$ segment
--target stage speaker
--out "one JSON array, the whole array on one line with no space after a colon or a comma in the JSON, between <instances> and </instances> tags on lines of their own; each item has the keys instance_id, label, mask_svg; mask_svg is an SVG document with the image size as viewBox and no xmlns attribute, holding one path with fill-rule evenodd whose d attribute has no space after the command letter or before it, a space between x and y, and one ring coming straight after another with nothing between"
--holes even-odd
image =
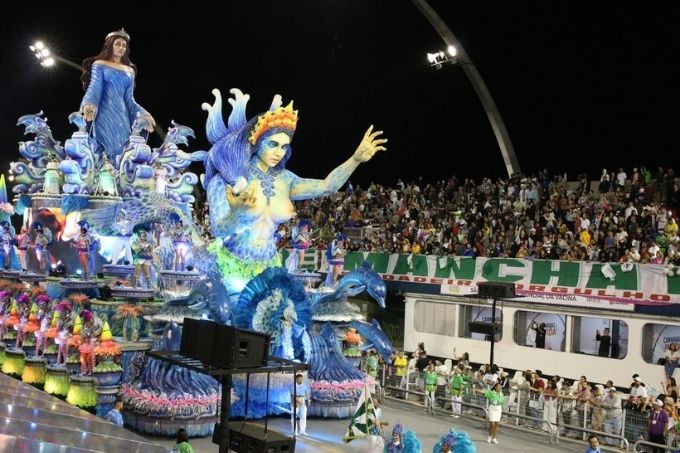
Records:
<instances>
[{"instance_id":1,"label":"stage speaker","mask_svg":"<svg viewBox=\"0 0 680 453\"><path fill-rule=\"evenodd\" d=\"M468 323L468 328L471 333L479 333L487 335L491 335L496 334L500 332L500 325L496 324L495 326L490 323L480 322L476 322L472 321Z\"/></svg>"},{"instance_id":2,"label":"stage speaker","mask_svg":"<svg viewBox=\"0 0 680 453\"><path fill-rule=\"evenodd\" d=\"M256 424L243 422L230 423L229 438L229 446L230 450L238 453L281 453L279 452L292 453L295 451L295 439L278 432L270 430L268 430L265 436L264 427Z\"/></svg>"},{"instance_id":3,"label":"stage speaker","mask_svg":"<svg viewBox=\"0 0 680 453\"><path fill-rule=\"evenodd\" d=\"M208 365L212 359L216 333L217 324L208 320L201 320L189 318L184 318L183 323L180 347L180 355L199 360Z\"/></svg>"},{"instance_id":4,"label":"stage speaker","mask_svg":"<svg viewBox=\"0 0 680 453\"><path fill-rule=\"evenodd\" d=\"M270 336L262 333L238 329L230 326L217 324L215 332L214 343L212 350L212 357L209 363L214 366L227 369L242 368L253 368L266 366L269 352L270 340Z\"/></svg>"},{"instance_id":5,"label":"stage speaker","mask_svg":"<svg viewBox=\"0 0 680 453\"><path fill-rule=\"evenodd\" d=\"M515 284L508 282L480 282L478 285L478 296L482 297L495 299L512 298L516 297L515 290Z\"/></svg>"}]
</instances>

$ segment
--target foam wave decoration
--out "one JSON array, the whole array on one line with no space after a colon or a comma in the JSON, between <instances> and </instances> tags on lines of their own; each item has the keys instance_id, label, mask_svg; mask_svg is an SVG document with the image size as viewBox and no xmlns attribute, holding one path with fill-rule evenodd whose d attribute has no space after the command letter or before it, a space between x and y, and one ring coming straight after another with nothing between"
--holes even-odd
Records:
<instances>
[{"instance_id":1,"label":"foam wave decoration","mask_svg":"<svg viewBox=\"0 0 680 453\"><path fill-rule=\"evenodd\" d=\"M71 212L77 212L89 208L89 197L87 196L77 195L62 195L61 206L62 213L66 215Z\"/></svg>"},{"instance_id":2,"label":"foam wave decoration","mask_svg":"<svg viewBox=\"0 0 680 453\"><path fill-rule=\"evenodd\" d=\"M21 194L18 199L15 206L15 212L19 215L23 215L25 211L26 208L30 208L32 205L32 200L30 196L25 194Z\"/></svg>"},{"instance_id":3,"label":"foam wave decoration","mask_svg":"<svg viewBox=\"0 0 680 453\"><path fill-rule=\"evenodd\" d=\"M266 415L277 415L286 413L290 413L291 388L292 388L293 379L291 374L272 374L270 380L268 402L267 404L267 376L259 374L250 376L247 405L248 409L247 415L245 412L246 407L246 379L245 375L235 375L232 382L234 395L238 400L232 401L230 413L232 417L243 417L251 419L257 419L262 418Z\"/></svg>"},{"instance_id":4,"label":"foam wave decoration","mask_svg":"<svg viewBox=\"0 0 680 453\"><path fill-rule=\"evenodd\" d=\"M285 299L289 299L293 302L297 318L296 324L307 327L311 325L311 309L304 288L300 282L292 278L284 267L273 268L269 267L250 281L243 290L233 310L233 316L232 325L239 328L254 329L253 320L260 304L272 295L272 290L277 288L281 290ZM287 308L287 304L281 303L268 314L269 321L272 325L271 329L275 331L279 329L280 321L283 315L283 311Z\"/></svg>"},{"instance_id":5,"label":"foam wave decoration","mask_svg":"<svg viewBox=\"0 0 680 453\"><path fill-rule=\"evenodd\" d=\"M341 382L357 380L361 381L365 380L366 375L355 367L346 358L340 349L334 328L329 322L322 327L320 335L311 335L312 350L312 354L309 364L310 366L309 377L311 381Z\"/></svg>"}]
</instances>

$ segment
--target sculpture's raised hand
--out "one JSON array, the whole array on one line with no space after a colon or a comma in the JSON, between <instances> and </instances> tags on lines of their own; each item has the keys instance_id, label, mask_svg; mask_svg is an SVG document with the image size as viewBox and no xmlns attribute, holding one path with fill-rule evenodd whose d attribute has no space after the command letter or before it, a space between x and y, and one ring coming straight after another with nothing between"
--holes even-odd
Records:
<instances>
[{"instance_id":1,"label":"sculpture's raised hand","mask_svg":"<svg viewBox=\"0 0 680 453\"><path fill-rule=\"evenodd\" d=\"M384 138L379 138L383 133L383 131L379 131L373 132L373 125L371 125L366 132L362 140L353 155L353 158L360 163L366 162L372 158L376 152L385 150L387 149L383 146L388 140Z\"/></svg>"}]
</instances>

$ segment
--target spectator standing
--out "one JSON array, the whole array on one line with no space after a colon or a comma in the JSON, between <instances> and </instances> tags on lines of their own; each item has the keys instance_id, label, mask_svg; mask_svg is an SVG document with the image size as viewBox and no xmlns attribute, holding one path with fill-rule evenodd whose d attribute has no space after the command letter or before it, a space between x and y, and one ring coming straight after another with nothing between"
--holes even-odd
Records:
<instances>
[{"instance_id":1,"label":"spectator standing","mask_svg":"<svg viewBox=\"0 0 680 453\"><path fill-rule=\"evenodd\" d=\"M609 357L609 355L611 344L610 328L605 328L601 335L599 330L596 331L596 341L599 341L598 356L605 357Z\"/></svg>"},{"instance_id":2,"label":"spectator standing","mask_svg":"<svg viewBox=\"0 0 680 453\"><path fill-rule=\"evenodd\" d=\"M606 395L602 400L601 405L605 411L604 420L604 431L611 434L620 435L622 426L622 401L615 387L611 387L608 391ZM616 440L612 438L605 438L605 443L608 445L616 445Z\"/></svg>"},{"instance_id":3,"label":"spectator standing","mask_svg":"<svg viewBox=\"0 0 680 453\"><path fill-rule=\"evenodd\" d=\"M663 401L656 399L653 404L653 408L649 416L649 441L655 443L665 445L665 435L669 420L667 414L663 409L664 404ZM658 447L652 447L652 453L665 453L665 449Z\"/></svg>"},{"instance_id":4,"label":"spectator standing","mask_svg":"<svg viewBox=\"0 0 680 453\"><path fill-rule=\"evenodd\" d=\"M537 325L534 321L531 328L535 331L535 347L538 348L545 349L545 340L546 334L545 323L541 323Z\"/></svg>"},{"instance_id":5,"label":"spectator standing","mask_svg":"<svg viewBox=\"0 0 680 453\"><path fill-rule=\"evenodd\" d=\"M406 388L406 381L408 361L405 356L403 351L399 351L397 356L394 361L395 371L395 375L398 380L399 378L399 384L400 388Z\"/></svg>"}]
</instances>

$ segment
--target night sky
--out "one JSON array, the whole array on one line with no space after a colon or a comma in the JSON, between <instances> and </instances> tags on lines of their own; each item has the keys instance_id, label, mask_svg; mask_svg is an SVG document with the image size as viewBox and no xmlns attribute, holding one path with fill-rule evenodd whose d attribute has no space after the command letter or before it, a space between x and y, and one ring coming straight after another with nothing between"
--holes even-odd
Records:
<instances>
[{"instance_id":1,"label":"night sky","mask_svg":"<svg viewBox=\"0 0 680 453\"><path fill-rule=\"evenodd\" d=\"M165 130L172 119L197 131L187 150L209 149L204 130L205 116L200 103L212 100L211 89L220 88L225 97L232 86L251 94L248 117L267 109L274 93L293 100L301 115L288 168L301 176L322 177L352 154L367 126L374 123L389 138L388 149L356 172L351 181L364 184L372 179L392 185L397 177L439 179L455 174L459 177L505 176L505 168L490 125L472 87L461 68L449 65L438 71L428 65L425 53L445 48L444 43L412 3L405 0L371 0L241 1L212 8L205 2L50 2L50 6L37 6L34 1L1 5L0 52L0 151L2 168L18 157L17 142L23 139L22 130L14 125L20 115L44 110L56 138L64 142L72 133L66 116L78 108L83 93L77 71L64 65L47 70L39 66L27 46L38 38L45 40L60 56L78 62L99 52L106 34L123 26L132 35L131 59L139 68L135 98ZM597 178L602 168L645 166L652 169L677 165L680 86L680 4L671 1L624 7L614 2L513 2L430 0L431 6L443 17L478 68L500 109L524 173L530 174L543 168L575 175L586 170ZM159 138L152 137L149 145L158 146Z\"/></svg>"}]
</instances>

